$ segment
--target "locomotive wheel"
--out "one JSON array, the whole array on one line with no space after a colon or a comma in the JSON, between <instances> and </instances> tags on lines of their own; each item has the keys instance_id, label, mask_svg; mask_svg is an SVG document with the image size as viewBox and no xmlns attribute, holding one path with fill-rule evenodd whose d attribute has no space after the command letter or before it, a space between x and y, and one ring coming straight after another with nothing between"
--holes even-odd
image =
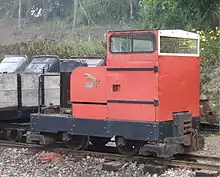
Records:
<instances>
[{"instance_id":1,"label":"locomotive wheel","mask_svg":"<svg viewBox=\"0 0 220 177\"><path fill-rule=\"evenodd\" d=\"M93 137L95 138L90 138L90 141L93 145L94 146L98 148L100 148L105 147L105 146L110 140L111 139L103 138Z\"/></svg>"},{"instance_id":2,"label":"locomotive wheel","mask_svg":"<svg viewBox=\"0 0 220 177\"><path fill-rule=\"evenodd\" d=\"M123 139L123 143L121 143L121 138L117 137L116 136L115 141L117 150L122 154L126 156L131 156L136 155L140 152L139 151L143 144L142 142L134 140L131 140Z\"/></svg>"},{"instance_id":3,"label":"locomotive wheel","mask_svg":"<svg viewBox=\"0 0 220 177\"><path fill-rule=\"evenodd\" d=\"M82 150L87 148L89 144L89 137L87 136L80 136L76 135L78 136L74 135L76 136L72 136L71 140L66 141L65 143L66 147L67 147L73 150Z\"/></svg>"}]
</instances>

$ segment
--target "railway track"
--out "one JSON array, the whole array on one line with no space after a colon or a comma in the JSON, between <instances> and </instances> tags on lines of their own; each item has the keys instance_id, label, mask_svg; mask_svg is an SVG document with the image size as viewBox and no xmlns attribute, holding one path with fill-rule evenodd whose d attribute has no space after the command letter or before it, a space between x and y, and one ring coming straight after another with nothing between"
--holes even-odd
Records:
<instances>
[{"instance_id":1,"label":"railway track","mask_svg":"<svg viewBox=\"0 0 220 177\"><path fill-rule=\"evenodd\" d=\"M11 141L4 140L0 140L0 147L5 148L43 148L43 146L39 145L32 144L22 143Z\"/></svg>"},{"instance_id":2,"label":"railway track","mask_svg":"<svg viewBox=\"0 0 220 177\"><path fill-rule=\"evenodd\" d=\"M122 163L131 161L135 162L148 163L152 163L169 167L173 167L188 168L198 170L202 169L205 170L217 171L220 172L220 157L210 156L205 156L190 154L186 154L170 159L160 159L152 157L134 156L129 157L125 157L124 155L112 153L93 152L91 151L73 151L69 149L61 148L56 150L59 152L68 152L73 153L75 157L91 156L95 157L104 158L106 159L107 163L112 162L113 164L114 160L118 165L120 161Z\"/></svg>"},{"instance_id":3,"label":"railway track","mask_svg":"<svg viewBox=\"0 0 220 177\"><path fill-rule=\"evenodd\" d=\"M164 163L168 165L168 166L175 167L181 167L193 169L198 170L207 170L216 171L220 172L220 158L218 157L206 156L202 156L186 154L186 157L183 159L174 159L166 161L162 161L162 163Z\"/></svg>"},{"instance_id":4,"label":"railway track","mask_svg":"<svg viewBox=\"0 0 220 177\"><path fill-rule=\"evenodd\" d=\"M135 156L127 157L123 155L115 153L101 152L87 150L81 151L76 151L58 146L52 147L47 147L39 145L23 143L12 142L1 140L0 141L0 147L11 148L20 148L39 149L44 150L61 153L70 153L75 157L78 159L88 156L94 157L101 158L105 159L104 166L115 166L116 169L122 168L121 167L130 162L136 162L148 165L153 164L151 167L155 167L159 166L168 169L166 168L171 168L175 167L180 168L187 168L195 170L206 170L215 171L219 173L220 173L220 157L210 156L206 156L191 154L186 154L177 156L170 159L162 159L149 156L150 157L140 156Z\"/></svg>"}]
</instances>

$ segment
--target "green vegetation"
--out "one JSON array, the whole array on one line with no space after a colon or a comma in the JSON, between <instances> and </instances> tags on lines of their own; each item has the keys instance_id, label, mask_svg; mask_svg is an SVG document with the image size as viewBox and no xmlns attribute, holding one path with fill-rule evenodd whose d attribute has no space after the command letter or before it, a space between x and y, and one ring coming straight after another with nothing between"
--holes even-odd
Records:
<instances>
[{"instance_id":1,"label":"green vegetation","mask_svg":"<svg viewBox=\"0 0 220 177\"><path fill-rule=\"evenodd\" d=\"M33 42L23 43L23 42L15 44L9 45L4 45L0 46L0 55L11 54L25 54L30 57L36 55L57 55L61 58L68 58L72 56L81 56L85 55L90 56L104 56L105 54L105 46L104 42L99 42L95 43L83 41L78 41L65 43L57 44L57 43L53 41L43 40L45 41Z\"/></svg>"},{"instance_id":2,"label":"green vegetation","mask_svg":"<svg viewBox=\"0 0 220 177\"><path fill-rule=\"evenodd\" d=\"M197 28L201 30L215 29L215 27L219 26L219 12L220 8L218 0L210 0L206 1L202 0L165 0L141 0L140 11L144 27L151 28L179 28L188 30L192 30L193 28Z\"/></svg>"},{"instance_id":3,"label":"green vegetation","mask_svg":"<svg viewBox=\"0 0 220 177\"><path fill-rule=\"evenodd\" d=\"M203 30L197 31L194 29L191 30L199 34L201 39L200 44L201 52L201 56L202 62L200 63L204 66L205 65L213 66L217 66L215 65L218 64L219 60L219 47L220 32L220 28L218 27L217 27L213 30L209 30L205 31Z\"/></svg>"},{"instance_id":4,"label":"green vegetation","mask_svg":"<svg viewBox=\"0 0 220 177\"><path fill-rule=\"evenodd\" d=\"M0 17L10 16L12 18L17 19L19 15L19 9L24 28L26 24L42 24L45 22L51 26L53 26L51 22L57 22L54 24L59 25L59 31L62 31L62 27L68 27L71 29L75 23L78 28L81 26L100 26L108 24L114 24L123 25L123 23L129 23L136 24L137 28L142 28L149 29L153 28L170 29L182 29L191 31L195 31L201 35L201 56L203 66L208 65L215 65L219 60L219 27L220 17L219 13L220 7L218 0L201 1L201 0L147 0L0 0ZM21 44L20 49L18 44L11 46L7 50L5 46L0 51L1 55L5 53L5 51L14 53L18 52L27 52L31 54L46 53L54 53L59 54L63 57L68 57L70 53L78 55L93 55L104 54L103 48L98 44L104 42L96 41L91 43L89 42L78 42L63 44L56 44L53 42L44 41L40 42L35 42L27 46ZM21 6L19 6L19 2L21 2Z\"/></svg>"},{"instance_id":5,"label":"green vegetation","mask_svg":"<svg viewBox=\"0 0 220 177\"><path fill-rule=\"evenodd\" d=\"M76 16L76 26L89 25L119 24L136 22L138 25L149 28L175 28L190 29L194 28L205 29L215 29L216 26L219 26L219 10L220 8L218 0L201 1L201 0L148 0L0 0L0 17L9 16L14 18L18 18L19 1L21 1L20 12L22 19L25 19L26 23L33 23L45 21L58 20L71 24Z\"/></svg>"}]
</instances>

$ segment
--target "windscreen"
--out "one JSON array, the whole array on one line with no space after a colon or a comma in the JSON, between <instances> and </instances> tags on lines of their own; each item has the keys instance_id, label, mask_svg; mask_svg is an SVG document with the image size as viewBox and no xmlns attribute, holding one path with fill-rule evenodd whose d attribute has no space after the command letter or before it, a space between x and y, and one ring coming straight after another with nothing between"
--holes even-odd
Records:
<instances>
[{"instance_id":1,"label":"windscreen","mask_svg":"<svg viewBox=\"0 0 220 177\"><path fill-rule=\"evenodd\" d=\"M155 38L154 34L149 32L144 32L146 33L125 34L115 34L111 36L110 41L110 51L113 53L145 53L154 52L155 50Z\"/></svg>"},{"instance_id":2,"label":"windscreen","mask_svg":"<svg viewBox=\"0 0 220 177\"><path fill-rule=\"evenodd\" d=\"M41 73L43 72L43 68L46 72L53 63L54 62L58 59L56 58L34 58L32 61L25 70L24 72L28 73L27 72Z\"/></svg>"}]
</instances>

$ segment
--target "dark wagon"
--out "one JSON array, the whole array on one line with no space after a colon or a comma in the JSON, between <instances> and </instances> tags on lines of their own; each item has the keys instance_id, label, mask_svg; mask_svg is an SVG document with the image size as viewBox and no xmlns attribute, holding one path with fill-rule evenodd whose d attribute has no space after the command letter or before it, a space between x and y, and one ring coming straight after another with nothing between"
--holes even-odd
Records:
<instances>
[{"instance_id":1,"label":"dark wagon","mask_svg":"<svg viewBox=\"0 0 220 177\"><path fill-rule=\"evenodd\" d=\"M37 55L39 56L34 56L33 55L32 60L25 70L24 72L27 73L34 73L51 72L59 72L60 70L60 60L58 56L56 55Z\"/></svg>"}]
</instances>

